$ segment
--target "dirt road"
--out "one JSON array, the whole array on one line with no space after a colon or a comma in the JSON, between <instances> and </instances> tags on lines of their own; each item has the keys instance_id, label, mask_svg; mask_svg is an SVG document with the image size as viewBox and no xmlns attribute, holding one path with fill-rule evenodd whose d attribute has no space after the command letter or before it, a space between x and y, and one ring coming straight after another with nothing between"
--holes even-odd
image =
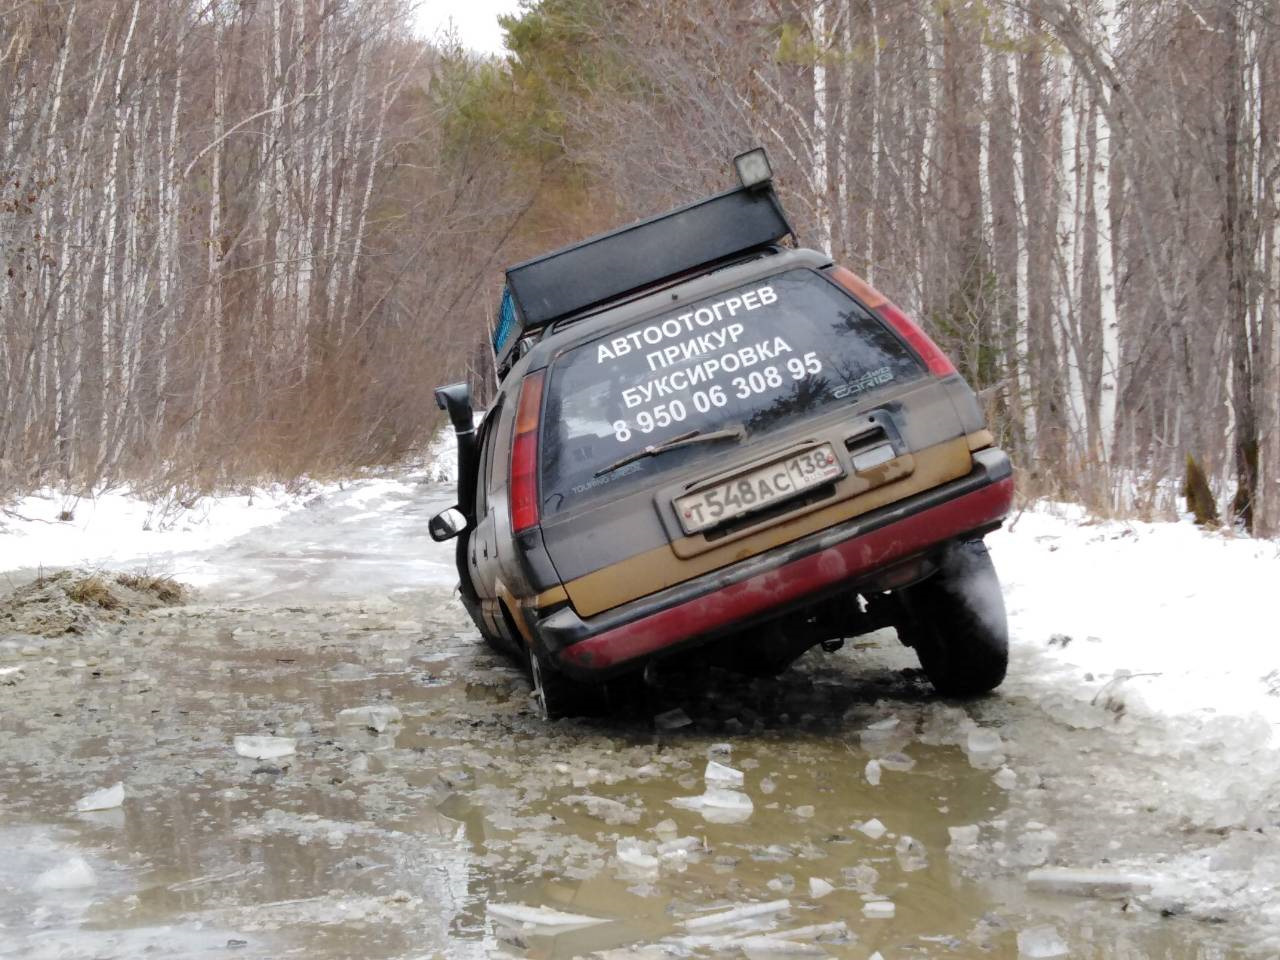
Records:
<instances>
[{"instance_id":1,"label":"dirt road","mask_svg":"<svg viewBox=\"0 0 1280 960\"><path fill-rule=\"evenodd\" d=\"M777 682L712 675L709 688L652 690L613 720L542 723L534 717L524 676L481 644L446 585L448 555L425 538L425 518L445 501L442 489L410 482L370 500L357 488L209 555L179 558L173 569L218 573L198 604L169 608L77 638L0 637L0 957L270 957L673 956L1002 957L1215 958L1274 953L1267 903L1274 837L1220 823L1214 784L1190 784L1166 733L1126 722L1102 700L1085 711L1047 698L1034 657L1019 656L1003 694L964 706L935 699L890 631L861 639L833 655L814 652ZM123 782L122 806L76 813L82 796ZM1200 883L1178 858L1208 848L1218 854L1213 878ZM1212 730L1197 747L1215 750Z\"/></svg>"}]
</instances>

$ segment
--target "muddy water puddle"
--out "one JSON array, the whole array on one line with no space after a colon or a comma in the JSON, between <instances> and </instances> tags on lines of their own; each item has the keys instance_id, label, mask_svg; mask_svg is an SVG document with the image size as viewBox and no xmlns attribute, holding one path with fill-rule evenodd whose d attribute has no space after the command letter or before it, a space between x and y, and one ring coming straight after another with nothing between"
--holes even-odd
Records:
<instances>
[{"instance_id":1,"label":"muddy water puddle","mask_svg":"<svg viewBox=\"0 0 1280 960\"><path fill-rule=\"evenodd\" d=\"M0 870L0 956L235 956L239 957L652 956L1017 957L1022 946L1101 958L1213 958L1239 955L1231 930L1171 917L1134 897L1105 900L1028 894L1024 875L1071 845L1075 824L1037 822L1033 791L1051 788L989 746L1022 738L1031 708L999 700L965 708L936 701L903 667L911 661L888 639L873 639L837 656L814 656L778 681L745 681L716 673L695 689L650 691L628 702L615 720L542 723L534 718L523 676L478 643L449 599L425 593L387 602L284 607L180 609L28 661L20 683L0 689L0 842L9 853ZM237 734L293 740L294 753L261 759L238 756L231 744ZM126 784L122 808L74 814L76 799L116 781ZM339 722L339 711L364 706L395 708L362 721Z\"/></svg>"}]
</instances>

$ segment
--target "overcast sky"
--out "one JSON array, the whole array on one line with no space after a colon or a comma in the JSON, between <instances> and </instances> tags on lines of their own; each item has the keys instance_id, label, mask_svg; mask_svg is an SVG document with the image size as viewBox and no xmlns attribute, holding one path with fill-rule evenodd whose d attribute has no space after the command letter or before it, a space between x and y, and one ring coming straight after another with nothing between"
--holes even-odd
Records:
<instances>
[{"instance_id":1,"label":"overcast sky","mask_svg":"<svg viewBox=\"0 0 1280 960\"><path fill-rule=\"evenodd\" d=\"M421 35L429 37L448 28L451 20L464 46L485 54L500 54L505 52L502 32L497 22L498 15L517 12L519 7L517 0L420 0L416 15L417 30Z\"/></svg>"}]
</instances>

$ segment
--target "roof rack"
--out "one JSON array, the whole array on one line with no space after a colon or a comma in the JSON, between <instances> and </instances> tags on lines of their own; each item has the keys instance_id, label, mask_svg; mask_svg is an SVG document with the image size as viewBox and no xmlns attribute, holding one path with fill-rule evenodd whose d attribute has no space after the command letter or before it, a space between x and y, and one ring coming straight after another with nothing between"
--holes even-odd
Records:
<instances>
[{"instance_id":1,"label":"roof rack","mask_svg":"<svg viewBox=\"0 0 1280 960\"><path fill-rule=\"evenodd\" d=\"M773 244L793 232L772 187L771 172L762 147L735 157L741 186L507 268L503 307L504 318L494 344L499 369L504 368L516 345L526 334L559 320L676 276ZM515 314L507 314L508 295Z\"/></svg>"}]
</instances>

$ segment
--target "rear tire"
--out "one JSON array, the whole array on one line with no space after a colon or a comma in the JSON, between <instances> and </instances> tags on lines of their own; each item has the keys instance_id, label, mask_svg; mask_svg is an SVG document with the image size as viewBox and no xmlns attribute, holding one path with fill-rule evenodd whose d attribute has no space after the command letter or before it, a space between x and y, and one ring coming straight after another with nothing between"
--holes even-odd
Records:
<instances>
[{"instance_id":1,"label":"rear tire","mask_svg":"<svg viewBox=\"0 0 1280 960\"><path fill-rule=\"evenodd\" d=\"M944 696L971 697L982 695L998 687L1005 677L1008 663L1008 632L1006 612L998 578L986 546L980 541L969 541L949 546L938 571L926 580L900 591L905 615L898 628L904 643L915 648L923 670L937 691Z\"/></svg>"},{"instance_id":2,"label":"rear tire","mask_svg":"<svg viewBox=\"0 0 1280 960\"><path fill-rule=\"evenodd\" d=\"M566 676L555 668L548 655L536 645L528 649L528 664L536 711L543 720L552 721L563 717L599 715L605 709L606 699L604 686L583 683Z\"/></svg>"}]
</instances>

